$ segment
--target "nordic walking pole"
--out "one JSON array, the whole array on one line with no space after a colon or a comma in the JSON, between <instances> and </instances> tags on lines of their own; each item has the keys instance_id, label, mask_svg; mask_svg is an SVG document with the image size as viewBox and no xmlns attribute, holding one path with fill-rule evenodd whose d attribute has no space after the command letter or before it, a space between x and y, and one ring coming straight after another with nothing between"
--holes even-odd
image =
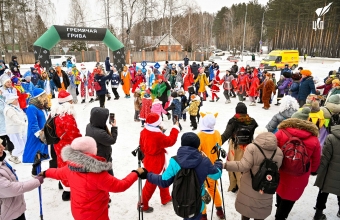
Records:
<instances>
[{"instance_id":1,"label":"nordic walking pole","mask_svg":"<svg viewBox=\"0 0 340 220\"><path fill-rule=\"evenodd\" d=\"M225 205L224 200L223 189L222 178L220 177L221 192L222 197L223 209L224 215L225 213ZM220 152L224 149L220 148L222 147L217 144L217 146L220 150ZM222 152L222 156L224 159L226 155L225 154L224 152L224 157ZM219 154L220 156L220 153Z\"/></svg>"},{"instance_id":2,"label":"nordic walking pole","mask_svg":"<svg viewBox=\"0 0 340 220\"><path fill-rule=\"evenodd\" d=\"M215 180L214 188L214 192L212 206L211 216L211 220L212 220L214 208L214 203L216 191L217 180ZM211 153L214 154L217 152L218 160L220 155L219 156L218 146L217 148L218 144L217 142L216 145L212 148Z\"/></svg>"},{"instance_id":3,"label":"nordic walking pole","mask_svg":"<svg viewBox=\"0 0 340 220\"><path fill-rule=\"evenodd\" d=\"M42 204L42 200L41 185L38 188L39 197L40 209L40 219L43 220L43 215ZM38 164L36 168L37 174L38 175L41 171L41 156L39 151L38 151L36 156Z\"/></svg>"},{"instance_id":4,"label":"nordic walking pole","mask_svg":"<svg viewBox=\"0 0 340 220\"><path fill-rule=\"evenodd\" d=\"M138 195L139 199L138 204L139 220L143 220L143 207L142 190L142 180L139 176L138 181ZM138 167L141 167L141 161L143 160L144 156L140 148L140 146L139 146L133 151L132 152L133 156L137 156L138 162Z\"/></svg>"}]
</instances>

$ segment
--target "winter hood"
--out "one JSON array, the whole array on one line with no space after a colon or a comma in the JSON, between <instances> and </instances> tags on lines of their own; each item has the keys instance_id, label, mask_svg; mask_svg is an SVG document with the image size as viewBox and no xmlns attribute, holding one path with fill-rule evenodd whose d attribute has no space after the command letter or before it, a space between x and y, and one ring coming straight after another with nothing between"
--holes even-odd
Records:
<instances>
[{"instance_id":1,"label":"winter hood","mask_svg":"<svg viewBox=\"0 0 340 220\"><path fill-rule=\"evenodd\" d=\"M302 130L309 133L314 136L318 137L319 133L319 131L315 124L312 123L312 122L295 118L291 118L283 121L278 125L278 129L294 128L295 129ZM301 136L306 136L301 133L303 132L297 131L296 134L291 134L294 136L300 137L303 138L307 138Z\"/></svg>"},{"instance_id":2,"label":"winter hood","mask_svg":"<svg viewBox=\"0 0 340 220\"><path fill-rule=\"evenodd\" d=\"M105 108L98 107L94 107L91 111L90 116L90 123L92 126L105 129L106 127L106 123L108 119L109 115L109 110Z\"/></svg>"},{"instance_id":3,"label":"winter hood","mask_svg":"<svg viewBox=\"0 0 340 220\"><path fill-rule=\"evenodd\" d=\"M277 143L277 139L275 135L271 132L265 132L260 134L254 139L254 143L255 143L261 147L261 148L269 151L273 151L278 148Z\"/></svg>"},{"instance_id":4,"label":"winter hood","mask_svg":"<svg viewBox=\"0 0 340 220\"><path fill-rule=\"evenodd\" d=\"M85 154L79 151L73 149L69 146L67 146L62 149L61 155L64 161L67 161L69 168L73 171L98 173L112 169L112 163L110 162L106 162L105 159L94 155L89 154Z\"/></svg>"},{"instance_id":5,"label":"winter hood","mask_svg":"<svg viewBox=\"0 0 340 220\"><path fill-rule=\"evenodd\" d=\"M340 139L340 125L336 125L331 127L331 132L336 138Z\"/></svg>"},{"instance_id":6,"label":"winter hood","mask_svg":"<svg viewBox=\"0 0 340 220\"><path fill-rule=\"evenodd\" d=\"M178 163L181 167L182 168L194 168L198 166L201 162L203 158L203 157L200 152L196 148L188 146L182 146L178 149L177 154L177 159Z\"/></svg>"},{"instance_id":7,"label":"winter hood","mask_svg":"<svg viewBox=\"0 0 340 220\"><path fill-rule=\"evenodd\" d=\"M286 110L291 109L296 111L299 110L299 105L295 98L294 98L291 96L287 95L285 96L281 99L281 103L280 107L279 112L284 112Z\"/></svg>"},{"instance_id":8,"label":"winter hood","mask_svg":"<svg viewBox=\"0 0 340 220\"><path fill-rule=\"evenodd\" d=\"M199 122L199 126L200 130L206 133L214 133L214 127L216 123L216 118L218 114L218 113L213 114L209 113L205 113L201 112L200 111L201 119Z\"/></svg>"}]
</instances>

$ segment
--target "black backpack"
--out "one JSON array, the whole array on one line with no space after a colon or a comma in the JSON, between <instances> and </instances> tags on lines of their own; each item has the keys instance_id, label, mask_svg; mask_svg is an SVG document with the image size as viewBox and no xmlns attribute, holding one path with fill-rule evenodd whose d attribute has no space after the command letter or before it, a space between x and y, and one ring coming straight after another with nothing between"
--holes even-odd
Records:
<instances>
[{"instance_id":1,"label":"black backpack","mask_svg":"<svg viewBox=\"0 0 340 220\"><path fill-rule=\"evenodd\" d=\"M235 143L238 145L246 145L252 142L253 139L253 135L254 125L250 125L238 124L237 127L235 134Z\"/></svg>"},{"instance_id":2,"label":"black backpack","mask_svg":"<svg viewBox=\"0 0 340 220\"><path fill-rule=\"evenodd\" d=\"M326 106L325 108L327 109L331 116L329 124L327 128L328 132L331 133L331 127L336 125L340 125L340 118L339 113L331 113L331 112Z\"/></svg>"},{"instance_id":3,"label":"black backpack","mask_svg":"<svg viewBox=\"0 0 340 220\"><path fill-rule=\"evenodd\" d=\"M59 142L60 140L56 133L56 129L55 120L54 120L57 115L56 115L53 117L49 116L49 117L46 122L43 129L46 141L45 141L47 145L54 144L55 144Z\"/></svg>"},{"instance_id":4,"label":"black backpack","mask_svg":"<svg viewBox=\"0 0 340 220\"><path fill-rule=\"evenodd\" d=\"M183 218L191 218L200 214L201 209L202 205L202 198L201 191L202 185L199 184L198 178L195 169L186 169L182 168L175 176L173 184L172 196L172 200L175 213L179 216ZM177 156L174 156L173 158L177 163Z\"/></svg>"},{"instance_id":5,"label":"black backpack","mask_svg":"<svg viewBox=\"0 0 340 220\"><path fill-rule=\"evenodd\" d=\"M278 170L277 163L272 160L276 153L276 149L270 159L267 158L264 153L262 149L255 143L253 143L260 151L265 158L261 164L259 170L254 176L251 169L250 171L252 179L252 188L256 191L260 191L262 189L263 193L270 194L274 194L279 184L280 175Z\"/></svg>"}]
</instances>

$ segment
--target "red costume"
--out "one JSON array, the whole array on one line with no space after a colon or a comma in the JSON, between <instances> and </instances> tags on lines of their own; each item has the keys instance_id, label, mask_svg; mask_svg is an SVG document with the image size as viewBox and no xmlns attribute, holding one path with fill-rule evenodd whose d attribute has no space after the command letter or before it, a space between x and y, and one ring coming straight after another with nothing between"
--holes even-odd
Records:
<instances>
[{"instance_id":1,"label":"red costume","mask_svg":"<svg viewBox=\"0 0 340 220\"><path fill-rule=\"evenodd\" d=\"M34 65L35 70L36 69L40 76L42 73L42 71L43 69L40 64L38 64L38 63Z\"/></svg>"},{"instance_id":2,"label":"red costume","mask_svg":"<svg viewBox=\"0 0 340 220\"><path fill-rule=\"evenodd\" d=\"M193 85L194 83L194 76L192 72L191 73L191 69L190 66L187 66L188 70L187 68L187 72L183 77L183 87L184 91L188 91L188 87Z\"/></svg>"},{"instance_id":3,"label":"red costume","mask_svg":"<svg viewBox=\"0 0 340 220\"><path fill-rule=\"evenodd\" d=\"M212 97L212 101L214 101L215 96L218 100L219 98L216 93L218 93L220 90L219 85L220 79L219 75L220 71L218 70L217 69L216 75L212 81L211 87Z\"/></svg>"},{"instance_id":4,"label":"red costume","mask_svg":"<svg viewBox=\"0 0 340 220\"><path fill-rule=\"evenodd\" d=\"M237 87L237 91L238 95L242 95L245 96L247 91L248 91L249 87L248 82L249 84L249 78L247 74L245 74L245 71L243 66L240 71L240 74L238 75L237 82L238 83Z\"/></svg>"},{"instance_id":5,"label":"red costume","mask_svg":"<svg viewBox=\"0 0 340 220\"><path fill-rule=\"evenodd\" d=\"M165 156L166 152L165 148L171 147L176 143L179 132L179 128L175 125L171 130L169 136L166 136L158 126L160 125L162 119L158 114L154 113L150 113L147 118L145 128L141 131L140 138L140 142L139 142L141 149L145 156L143 160L144 167L150 172L157 174L161 174L165 169ZM144 207L143 208L145 211L149 209L149 202L157 186L158 185L153 184L146 180L142 193ZM171 197L168 188L159 187L160 191L161 201L162 204L166 204L171 201Z\"/></svg>"},{"instance_id":6,"label":"red costume","mask_svg":"<svg viewBox=\"0 0 340 220\"><path fill-rule=\"evenodd\" d=\"M259 93L257 89L260 84L259 78L258 77L258 73L257 69L254 69L253 73L253 77L250 81L250 87L248 92L248 96L255 97L256 97L260 94Z\"/></svg>"},{"instance_id":7,"label":"red costume","mask_svg":"<svg viewBox=\"0 0 340 220\"><path fill-rule=\"evenodd\" d=\"M144 75L140 73L137 73L132 81L133 85L132 89L132 93L134 93L137 88L139 88L139 85L144 82L146 81Z\"/></svg>"}]
</instances>

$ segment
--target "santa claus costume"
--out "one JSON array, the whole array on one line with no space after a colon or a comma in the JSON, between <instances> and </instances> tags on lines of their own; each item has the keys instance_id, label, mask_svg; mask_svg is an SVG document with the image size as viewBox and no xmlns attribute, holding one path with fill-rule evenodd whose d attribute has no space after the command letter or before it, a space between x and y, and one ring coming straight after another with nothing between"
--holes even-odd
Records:
<instances>
[{"instance_id":1,"label":"santa claus costume","mask_svg":"<svg viewBox=\"0 0 340 220\"><path fill-rule=\"evenodd\" d=\"M210 100L210 102L214 102L214 98L216 97L216 102L220 99L217 95L216 92L217 94L220 90L219 85L220 79L219 74L220 72L221 71L217 70L215 76L212 81L211 84L212 100Z\"/></svg>"},{"instance_id":2,"label":"santa claus costume","mask_svg":"<svg viewBox=\"0 0 340 220\"><path fill-rule=\"evenodd\" d=\"M93 80L94 74L90 74L92 73L90 71L86 69L86 67L84 63L81 64L80 76L79 74L81 84L80 85L81 94L82 102L80 103L85 103L86 97L90 97L90 103L94 102L94 95Z\"/></svg>"},{"instance_id":3,"label":"santa claus costume","mask_svg":"<svg viewBox=\"0 0 340 220\"><path fill-rule=\"evenodd\" d=\"M245 70L244 67L241 67L237 80L237 87L236 91L239 98L239 101L243 102L244 100L245 95L246 97L246 92L248 91L249 87L249 79L247 74L245 74Z\"/></svg>"},{"instance_id":4,"label":"santa claus costume","mask_svg":"<svg viewBox=\"0 0 340 220\"><path fill-rule=\"evenodd\" d=\"M249 99L251 103L250 106L255 106L256 104L256 97L259 96L259 93L257 89L260 84L260 81L258 77L258 70L256 69L255 68L252 74L252 77L250 81L250 87L248 93Z\"/></svg>"},{"instance_id":5,"label":"santa claus costume","mask_svg":"<svg viewBox=\"0 0 340 220\"><path fill-rule=\"evenodd\" d=\"M59 143L54 144L54 148L57 158L57 164L58 168L62 168L68 164L62 159L61 154L62 149L66 146L71 144L74 139L82 136L77 126L75 118L75 111L74 107L71 103L73 99L71 95L67 91L61 90L58 95L58 101L59 105L53 106L51 112L51 116L54 117L55 115L56 134L60 139ZM69 184L67 180L62 180L61 182L64 189L62 196L62 201L66 201L70 200L70 193Z\"/></svg>"},{"instance_id":6,"label":"santa claus costume","mask_svg":"<svg viewBox=\"0 0 340 220\"><path fill-rule=\"evenodd\" d=\"M165 169L165 156L166 152L165 148L171 147L176 143L178 135L180 130L178 126L174 126L171 130L169 136L164 135L160 126L162 120L160 116L155 113L151 113L147 116L145 128L141 131L140 138L140 146L141 150L145 156L143 160L144 167L150 172L157 174L161 174ZM147 180L142 190L143 212L152 212L153 208L149 206L149 202L157 186L158 185L153 184L148 181ZM161 203L164 205L171 201L172 199L169 192L169 189L158 186L160 190Z\"/></svg>"}]
</instances>

